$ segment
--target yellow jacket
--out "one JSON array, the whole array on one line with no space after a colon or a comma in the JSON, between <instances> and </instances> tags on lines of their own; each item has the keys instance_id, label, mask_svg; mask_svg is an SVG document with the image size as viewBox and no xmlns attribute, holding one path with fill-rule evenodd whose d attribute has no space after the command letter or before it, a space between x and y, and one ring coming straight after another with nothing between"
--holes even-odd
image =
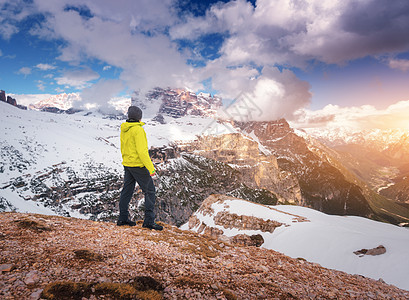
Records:
<instances>
[{"instance_id":1,"label":"yellow jacket","mask_svg":"<svg viewBox=\"0 0 409 300\"><path fill-rule=\"evenodd\" d=\"M121 151L123 160L122 165L129 167L146 167L151 175L154 173L155 169L149 155L146 134L142 126L146 123L140 122L125 122L121 124L121 131L120 135L121 145Z\"/></svg>"}]
</instances>

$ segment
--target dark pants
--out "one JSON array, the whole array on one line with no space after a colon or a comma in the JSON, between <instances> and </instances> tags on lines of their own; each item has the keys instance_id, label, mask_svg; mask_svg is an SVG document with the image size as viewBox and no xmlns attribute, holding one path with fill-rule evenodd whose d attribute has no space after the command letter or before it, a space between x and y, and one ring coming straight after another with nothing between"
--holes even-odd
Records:
<instances>
[{"instance_id":1,"label":"dark pants","mask_svg":"<svg viewBox=\"0 0 409 300\"><path fill-rule=\"evenodd\" d=\"M120 215L119 216L119 220L123 221L127 221L129 216L128 208L129 204L134 192L135 186L136 181L145 195L145 211L144 224L149 225L153 224L155 219L154 208L156 196L155 193L155 187L152 179L150 175L148 170L144 167L128 167L124 166L124 172L125 170L123 188L121 192L119 204Z\"/></svg>"}]
</instances>

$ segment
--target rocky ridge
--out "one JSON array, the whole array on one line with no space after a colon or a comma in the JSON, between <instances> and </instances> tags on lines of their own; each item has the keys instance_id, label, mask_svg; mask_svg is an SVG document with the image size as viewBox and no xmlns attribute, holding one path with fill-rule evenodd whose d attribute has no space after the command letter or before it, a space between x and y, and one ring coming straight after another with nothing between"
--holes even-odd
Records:
<instances>
[{"instance_id":1,"label":"rocky ridge","mask_svg":"<svg viewBox=\"0 0 409 300\"><path fill-rule=\"evenodd\" d=\"M22 105L19 105L17 102L17 100L8 95L6 98L6 94L4 90L0 90L0 101L3 102L7 103L13 106L17 107L21 109L27 109L27 107Z\"/></svg>"},{"instance_id":2,"label":"rocky ridge","mask_svg":"<svg viewBox=\"0 0 409 300\"><path fill-rule=\"evenodd\" d=\"M307 299L408 299L408 292L382 282L323 268L317 264L310 263L302 259L293 259L274 251L260 248L239 246L205 237L189 231L184 231L166 224L163 233L143 229L140 223L133 227L119 227L114 224L62 217L15 213L0 213L0 248L2 254L0 258L0 294L3 299L50 299L54 298L87 299L105 298L110 299Z\"/></svg>"},{"instance_id":3,"label":"rocky ridge","mask_svg":"<svg viewBox=\"0 0 409 300\"><path fill-rule=\"evenodd\" d=\"M274 193L279 203L301 203L301 193L297 178L290 173L282 169L278 166L277 158L271 154L267 148L265 148L256 141L247 137L241 133L230 133L216 136L211 135L203 136L199 136L195 141L182 147L183 150L226 164L240 173L240 181L254 189L262 189Z\"/></svg>"},{"instance_id":4,"label":"rocky ridge","mask_svg":"<svg viewBox=\"0 0 409 300\"><path fill-rule=\"evenodd\" d=\"M159 108L159 114L164 114L175 118L179 118L186 115L203 116L213 117L216 115L217 111L222 105L221 99L219 97L208 94L201 93L197 94L183 89L173 89L169 88L165 89L160 88L156 88L152 91L146 94L147 101L160 100L161 104Z\"/></svg>"},{"instance_id":5,"label":"rocky ridge","mask_svg":"<svg viewBox=\"0 0 409 300\"><path fill-rule=\"evenodd\" d=\"M258 122L236 123L245 134L256 137L260 143L276 157L278 165L281 169L290 173L297 178L300 187L301 195L301 200L297 204L315 209L329 214L346 215L355 215L373 218L378 217L371 207L369 200L359 185L357 185L353 177L346 177L331 160L327 159L326 155L318 155L310 149L306 139L295 132L284 119L273 122Z\"/></svg>"}]
</instances>

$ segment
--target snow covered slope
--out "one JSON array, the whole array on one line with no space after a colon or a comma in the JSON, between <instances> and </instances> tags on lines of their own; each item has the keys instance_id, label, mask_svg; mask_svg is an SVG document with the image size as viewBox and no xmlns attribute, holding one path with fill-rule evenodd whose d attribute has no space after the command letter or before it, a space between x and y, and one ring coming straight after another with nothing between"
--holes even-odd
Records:
<instances>
[{"instance_id":1,"label":"snow covered slope","mask_svg":"<svg viewBox=\"0 0 409 300\"><path fill-rule=\"evenodd\" d=\"M189 229L189 224L196 224L190 230L202 233L204 227L214 228L213 232L221 231L226 236L230 237L240 234L254 235L259 234L263 236L264 240L262 247L275 250L294 258L303 258L311 262L318 263L324 267L344 271L351 274L357 274L372 278L377 280L381 278L386 282L403 289L409 290L409 229L370 220L362 217L342 216L331 216L305 207L280 205L276 206L266 206L242 200L232 198L212 203L208 209L199 209L194 215L200 222L189 222L180 228ZM256 218L261 218L266 221L270 220L284 224L275 229L272 233L260 230L246 230L238 229L238 216L250 216ZM369 255L359 256L353 252L363 249L370 249L375 248L382 244L386 249L386 253L374 256ZM226 219L226 214L236 216L236 226L220 225L218 214Z\"/></svg>"},{"instance_id":2,"label":"snow covered slope","mask_svg":"<svg viewBox=\"0 0 409 300\"><path fill-rule=\"evenodd\" d=\"M0 134L0 206L1 210L14 210L24 212L30 212L55 213L55 209L43 208L49 204L30 201L50 197L51 190L56 190L63 185L73 185L82 181L89 191L88 195L92 195L92 185L97 186L98 180L107 176L122 176L122 167L119 141L120 125L124 120L110 119L96 112L90 113L83 112L74 114L56 114L45 112L29 110L22 110L1 101L0 108L1 129ZM149 146L159 147L177 141L186 141L194 139L213 119L204 117L186 116L176 119L165 116L166 125L147 119L145 127L148 138ZM72 198L71 203L61 204L58 214L88 217L85 213L79 214L70 207L79 203L79 197L86 195L82 194ZM46 192L48 197L42 197Z\"/></svg>"}]
</instances>

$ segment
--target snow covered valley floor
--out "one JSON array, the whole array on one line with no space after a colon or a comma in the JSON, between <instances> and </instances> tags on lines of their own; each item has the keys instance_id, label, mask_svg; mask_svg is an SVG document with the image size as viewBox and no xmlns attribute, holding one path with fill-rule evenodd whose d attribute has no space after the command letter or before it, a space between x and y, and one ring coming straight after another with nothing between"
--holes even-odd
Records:
<instances>
[{"instance_id":1,"label":"snow covered valley floor","mask_svg":"<svg viewBox=\"0 0 409 300\"><path fill-rule=\"evenodd\" d=\"M285 205L273 206L265 206L234 198L212 203L209 210L199 209L194 216L207 226L223 231L223 235L232 237L239 234L253 235L258 234L262 235L264 240L262 247L280 252L293 258L302 258L308 261L317 263L324 267L338 270L353 274L357 274L377 280L381 279L387 283L409 291L409 229L374 221L361 217L328 215L305 207ZM284 224L274 229L272 233L259 230L241 230L227 226L216 225L215 218L219 213L260 218L266 221L271 220ZM379 255L357 255L353 253L358 250L375 248L381 245L386 248L386 253ZM200 225L190 228L195 231L199 231ZM183 225L182 229L190 229L188 224Z\"/></svg>"}]
</instances>

